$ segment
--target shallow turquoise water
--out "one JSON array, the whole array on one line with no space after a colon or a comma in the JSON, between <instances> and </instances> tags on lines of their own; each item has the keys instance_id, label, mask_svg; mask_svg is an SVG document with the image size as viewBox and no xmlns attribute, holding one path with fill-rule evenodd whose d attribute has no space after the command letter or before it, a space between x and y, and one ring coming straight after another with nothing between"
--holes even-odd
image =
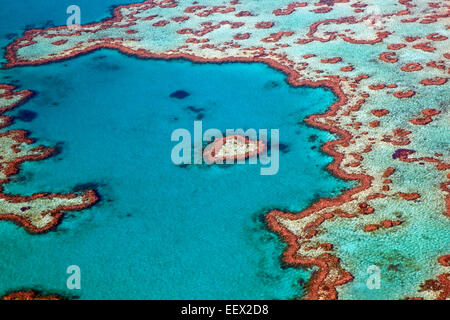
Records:
<instances>
[{"instance_id":1,"label":"shallow turquoise water","mask_svg":"<svg viewBox=\"0 0 450 320\"><path fill-rule=\"evenodd\" d=\"M139 1L133 0L79 0L75 1L69 0L22 0L18 1L4 0L0 0L0 46L3 52L3 48L16 38L22 35L25 30L36 28L46 28L55 26L64 25L69 15L66 11L69 6L74 4L80 6L81 20L82 24L98 21L111 15L112 8L117 5L134 3ZM3 54L0 59L0 63L4 61Z\"/></svg>"},{"instance_id":2,"label":"shallow turquoise water","mask_svg":"<svg viewBox=\"0 0 450 320\"><path fill-rule=\"evenodd\" d=\"M266 230L262 218L263 213L272 208L299 210L304 208L318 197L333 196L348 184L332 177L324 169L331 159L318 151L320 145L332 136L317 129L306 127L302 121L306 115L323 111L336 99L331 92L320 89L289 87L284 81L284 75L261 64L195 64L185 61L137 60L114 51L104 50L69 61L36 67L17 68L0 72L0 82L16 83L19 87L37 91L36 96L12 114L25 110L36 112L38 116L31 122L18 121L11 127L30 130L39 143L61 147L61 154L44 161L25 163L20 175L5 187L6 192L25 194L44 191L53 192L71 192L79 184L94 183L103 200L91 209L68 214L56 231L43 235L31 235L11 223L0 223L0 295L11 290L34 288L87 299L285 299L303 295L298 280L306 281L310 275L308 271L282 267L279 260L283 245L276 236ZM193 122L200 114L188 110L188 106L205 109L201 112L204 128L233 128L280 129L280 140L286 147L280 155L280 170L276 176L260 176L258 165L176 167L170 160L171 149L176 144L170 141L172 130L179 128L193 129ZM82 277L82 290L66 290L66 268L70 265L80 265ZM170 93L181 89L189 92L190 96L181 100L170 98Z\"/></svg>"}]
</instances>

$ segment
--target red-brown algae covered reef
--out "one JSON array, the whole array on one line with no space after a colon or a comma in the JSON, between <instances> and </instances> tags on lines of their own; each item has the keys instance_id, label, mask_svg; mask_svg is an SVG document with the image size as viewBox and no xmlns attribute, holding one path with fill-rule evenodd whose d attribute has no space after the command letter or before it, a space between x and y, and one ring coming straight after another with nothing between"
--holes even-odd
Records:
<instances>
[{"instance_id":1,"label":"red-brown algae covered reef","mask_svg":"<svg viewBox=\"0 0 450 320\"><path fill-rule=\"evenodd\" d=\"M81 210L89 207L98 201L98 197L94 191L90 190L82 194L61 194L37 193L30 196L10 195L2 192L2 185L8 182L10 177L17 174L22 163L28 161L38 161L49 157L53 154L54 150L47 147L34 145L34 140L28 137L28 132L24 130L10 130L0 132L0 220L9 220L23 227L28 231L32 233L40 233L48 231L55 227L60 222L64 212ZM0 84L0 116L23 103L34 94L30 91L26 90L18 91L12 86L4 84ZM6 116L7 122L3 123L2 128L4 128L11 123L12 117Z\"/></svg>"},{"instance_id":2,"label":"red-brown algae covered reef","mask_svg":"<svg viewBox=\"0 0 450 320\"><path fill-rule=\"evenodd\" d=\"M423 293L427 299L444 300L448 300L450 297L450 253L442 256L438 257L437 262L442 266L444 271L440 274L434 279L429 279L420 284L419 292ZM409 299L422 300L424 297L407 297L404 299Z\"/></svg>"},{"instance_id":3,"label":"red-brown algae covered reef","mask_svg":"<svg viewBox=\"0 0 450 320\"><path fill-rule=\"evenodd\" d=\"M252 140L247 137L240 135L232 135L221 138L217 138L206 147L203 152L204 158L207 163L225 163L230 160L232 161L243 160L254 157L266 150L266 144L262 141L258 141Z\"/></svg>"},{"instance_id":4,"label":"red-brown algae covered reef","mask_svg":"<svg viewBox=\"0 0 450 320\"><path fill-rule=\"evenodd\" d=\"M381 228L391 228L395 226L401 225L403 222L404 221L394 220L384 220L377 224L369 224L364 227L364 231L367 232L375 231Z\"/></svg>"},{"instance_id":5,"label":"red-brown algae covered reef","mask_svg":"<svg viewBox=\"0 0 450 320\"><path fill-rule=\"evenodd\" d=\"M448 61L450 57L448 36L449 2L429 3L413 0L387 0L380 7L375 0L344 0L301 2L278 2L272 7L255 7L239 1L202 1L186 7L182 2L166 1L147 1L115 8L112 18L82 26L79 30L69 30L65 26L40 30L29 30L7 47L5 68L23 65L37 65L71 58L102 48L116 49L126 54L143 58L174 59L182 58L201 63L244 62L264 63L286 74L288 83L294 86L326 87L336 95L337 100L325 113L308 116L304 122L334 134L336 139L325 143L320 149L334 158L326 169L337 177L354 182L354 187L331 199L321 199L300 212L269 211L266 215L267 225L288 244L282 258L286 264L314 267L314 272L309 284L307 298L312 299L358 298L358 293L352 290L352 283L365 280L356 278L355 261L358 257L347 254L341 249L340 240L343 227L356 225L344 238L356 237L367 241L398 232L413 231L414 225L427 222L431 228L448 228L450 213L450 153L443 139L433 139L437 127L443 135L448 122ZM443 289L449 284L442 276L442 267L437 258L422 264L422 279L388 292L382 298L397 299L405 297L439 298L420 287L426 279L437 278ZM401 218L385 217L390 208L403 212ZM448 237L437 241L448 245Z\"/></svg>"},{"instance_id":6,"label":"red-brown algae covered reef","mask_svg":"<svg viewBox=\"0 0 450 320\"><path fill-rule=\"evenodd\" d=\"M28 290L24 291L18 291L12 292L2 297L0 297L0 300L6 301L21 300L64 300L64 298L60 296L52 294L48 295L42 293L38 291L32 290Z\"/></svg>"},{"instance_id":7,"label":"red-brown algae covered reef","mask_svg":"<svg viewBox=\"0 0 450 320\"><path fill-rule=\"evenodd\" d=\"M425 125L432 122L433 120L433 116L440 114L441 112L440 110L432 109L428 108L421 111L422 115L422 117L419 117L411 119L410 122L415 125Z\"/></svg>"}]
</instances>

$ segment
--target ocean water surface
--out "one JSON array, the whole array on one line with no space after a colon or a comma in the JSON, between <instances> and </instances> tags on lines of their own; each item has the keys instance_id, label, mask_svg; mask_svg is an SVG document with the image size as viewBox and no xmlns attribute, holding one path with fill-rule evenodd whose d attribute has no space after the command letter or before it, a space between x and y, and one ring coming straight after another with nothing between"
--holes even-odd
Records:
<instances>
[{"instance_id":1,"label":"ocean water surface","mask_svg":"<svg viewBox=\"0 0 450 320\"><path fill-rule=\"evenodd\" d=\"M310 114L324 111L336 99L332 93L320 88L292 88L284 80L286 76L262 64L195 64L188 61L141 60L110 50L101 50L72 60L35 67L23 67L0 71L0 82L14 84L37 93L35 97L12 113L19 116L12 128L29 130L38 143L58 147L61 152L48 160L24 163L20 174L4 187L6 192L16 194L31 194L35 192L72 192L94 187L101 195L102 201L89 210L67 214L56 231L41 235L31 235L12 223L0 222L0 295L12 290L31 288L87 299L286 299L304 294L301 284L309 279L311 271L283 267L279 258L284 246L264 225L263 214L271 209L301 210L319 197L331 197L350 185L333 177L323 169L332 159L319 151L320 145L334 136L303 124L302 119ZM193 122L202 119L204 129L215 128L221 130L237 128L279 129L281 146L279 174L261 177L259 165L209 166L203 165L175 166L169 158L175 143L169 140L174 129L183 128L193 131ZM66 285L68 265L77 265L81 268L82 290L67 290ZM171 93L183 89L191 95L183 99L170 98ZM103 5L92 18L103 18L108 8ZM12 20L9 29L2 26L2 30L18 30ZM48 19L42 11L42 21Z\"/></svg>"},{"instance_id":2,"label":"ocean water surface","mask_svg":"<svg viewBox=\"0 0 450 320\"><path fill-rule=\"evenodd\" d=\"M138 2L134 0L79 0L75 1L67 0L48 0L44 1L38 0L22 0L18 1L0 0L1 9L0 12L0 47L4 47L14 39L21 36L24 31L36 28L48 28L65 24L69 14L66 13L68 7L75 4L80 7L81 19L82 24L98 21L111 15L112 8L118 5ZM3 63L3 54L0 60Z\"/></svg>"}]
</instances>

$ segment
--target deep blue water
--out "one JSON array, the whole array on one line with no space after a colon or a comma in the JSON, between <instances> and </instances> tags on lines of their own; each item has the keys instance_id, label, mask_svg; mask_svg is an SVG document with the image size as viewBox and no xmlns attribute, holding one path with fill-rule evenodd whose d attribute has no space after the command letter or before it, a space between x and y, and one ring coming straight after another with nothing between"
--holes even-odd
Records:
<instances>
[{"instance_id":1,"label":"deep blue water","mask_svg":"<svg viewBox=\"0 0 450 320\"><path fill-rule=\"evenodd\" d=\"M99 204L88 210L68 214L56 231L41 235L31 235L11 223L0 223L0 296L11 289L32 288L78 296L82 299L135 298L164 299L286 299L303 294L297 281L309 279L309 271L282 267L279 258L284 246L274 234L267 231L262 220L263 213L272 208L301 210L318 197L332 196L348 185L328 174L324 169L331 159L318 151L321 144L332 136L317 129L306 127L302 121L306 115L323 111L336 99L331 92L320 89L288 87L284 75L261 64L194 64L187 61L160 61L131 58L114 51L102 50L70 61L35 67L22 67L0 72L0 82L16 83L19 87L37 91L36 96L12 114L18 115L21 109L38 114L32 121L18 121L11 127L29 130L39 143L61 147L61 154L44 161L25 163L15 181L5 186L7 192L25 194L44 191L53 192L72 192L77 185L90 183L96 186L103 199ZM272 176L260 176L259 165L177 167L171 161L171 134L177 127L192 130L194 121L201 114L204 128L233 128L280 129L280 142L286 146L280 156L280 171ZM80 265L82 276L82 289L70 291L66 287L66 268L70 265ZM171 93L182 88L191 95L181 100L170 98ZM91 18L103 18L108 7L104 5ZM190 110L189 106L204 110L196 113ZM10 30L16 30L17 24L11 23Z\"/></svg>"}]
</instances>

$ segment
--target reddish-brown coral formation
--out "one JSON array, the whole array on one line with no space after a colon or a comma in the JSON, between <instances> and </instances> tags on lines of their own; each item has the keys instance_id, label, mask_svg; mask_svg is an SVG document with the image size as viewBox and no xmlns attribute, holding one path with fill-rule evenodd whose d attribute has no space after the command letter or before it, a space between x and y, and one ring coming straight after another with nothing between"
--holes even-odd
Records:
<instances>
[{"instance_id":1,"label":"reddish-brown coral formation","mask_svg":"<svg viewBox=\"0 0 450 320\"><path fill-rule=\"evenodd\" d=\"M442 85L446 83L447 82L447 78L437 77L430 79L425 79L420 81L421 84L426 85Z\"/></svg>"},{"instance_id":2,"label":"reddish-brown coral formation","mask_svg":"<svg viewBox=\"0 0 450 320\"><path fill-rule=\"evenodd\" d=\"M425 37L429 40L436 41L443 41L448 39L449 38L443 35L441 35L437 33L433 33L428 35Z\"/></svg>"},{"instance_id":3,"label":"reddish-brown coral formation","mask_svg":"<svg viewBox=\"0 0 450 320\"><path fill-rule=\"evenodd\" d=\"M318 86L326 84L331 87L339 99L325 114L310 116L304 120L310 124L338 134L343 138L336 140L327 142L321 149L332 155L336 159L326 168L334 174L346 180L359 180L361 185L346 192L334 199L322 199L307 209L299 213L287 213L276 210L269 212L265 217L270 228L279 234L288 245L283 255L284 261L291 264L312 265L319 267L316 276L311 279L310 290L308 297L310 299L334 299L338 296L335 287L352 280L351 274L344 270L340 265L339 259L329 254L325 255L320 255L315 258L303 258L298 256L297 252L300 248L297 237L279 223L277 218L293 220L297 220L305 218L322 209L338 205L346 202L350 200L354 194L366 189L371 185L372 177L362 174L349 174L340 169L340 164L343 159L343 155L334 150L334 146L340 144L346 144L352 137L348 132L329 124L325 124L317 120L333 114L347 101L347 97L343 93L337 83L331 81L327 82L312 83L308 82L309 85ZM314 225L318 226L327 219L317 219ZM291 81L295 84L307 84L296 81ZM313 233L308 233L309 237L313 236L315 232L312 229ZM340 216L346 216L353 217L353 215L345 214ZM310 229L312 225L308 225L306 230ZM368 212L374 209L367 209Z\"/></svg>"},{"instance_id":4,"label":"reddish-brown coral formation","mask_svg":"<svg viewBox=\"0 0 450 320\"><path fill-rule=\"evenodd\" d=\"M158 21L152 24L152 26L157 27L162 27L170 23L169 21L165 20L161 20L159 21Z\"/></svg>"},{"instance_id":5,"label":"reddish-brown coral formation","mask_svg":"<svg viewBox=\"0 0 450 320\"><path fill-rule=\"evenodd\" d=\"M387 178L391 176L395 171L395 169L391 167L387 168L384 172L382 176L385 178Z\"/></svg>"},{"instance_id":6,"label":"reddish-brown coral formation","mask_svg":"<svg viewBox=\"0 0 450 320\"><path fill-rule=\"evenodd\" d=\"M1 169L2 169L4 178L0 180L0 192L2 189L1 183L2 184L9 182L9 177L18 173L19 171L19 167L23 162L30 161L34 161L41 160L47 158L52 155L53 149L40 146L31 151L38 151L38 154L28 154L21 156L17 156L11 161L2 164ZM8 138L13 139L14 143L11 147L14 153L18 154L21 150L18 148L19 144L31 144L35 142L32 139L28 138L28 132L21 130L11 130L6 132L0 133L0 138ZM5 156L1 156L0 160L4 160Z\"/></svg>"},{"instance_id":7,"label":"reddish-brown coral formation","mask_svg":"<svg viewBox=\"0 0 450 320\"><path fill-rule=\"evenodd\" d=\"M373 214L375 210L374 209L374 208L368 205L368 204L364 202L359 204L359 211L361 214L365 214L365 215L369 214Z\"/></svg>"},{"instance_id":8,"label":"reddish-brown coral formation","mask_svg":"<svg viewBox=\"0 0 450 320\"><path fill-rule=\"evenodd\" d=\"M403 48L407 46L404 44L391 44L387 46L387 49L392 50L398 50Z\"/></svg>"},{"instance_id":9,"label":"reddish-brown coral formation","mask_svg":"<svg viewBox=\"0 0 450 320\"><path fill-rule=\"evenodd\" d=\"M43 146L39 146L26 150L26 146L33 144L35 142L28 137L28 132L21 130L12 130L0 133L0 149L3 153L0 157L0 200L2 203L0 211L0 220L7 220L12 221L23 227L28 231L34 233L39 233L48 231L55 227L60 221L65 211L75 211L87 208L98 201L98 197L92 189L82 195L72 194L58 194L38 193L31 196L25 197L14 195L10 195L2 193L2 184L7 183L10 176L17 174L22 163L28 161L35 161L47 158L53 154L54 150ZM6 101L8 102L4 107L0 108L0 115L16 107L25 102L28 98L32 96L32 92L26 90L22 91L14 91L15 87L7 85L0 84L0 101ZM20 203L21 206L19 212L15 209ZM2 126L4 127L10 123L10 117L9 121Z\"/></svg>"},{"instance_id":10,"label":"reddish-brown coral formation","mask_svg":"<svg viewBox=\"0 0 450 320\"><path fill-rule=\"evenodd\" d=\"M387 87L386 86L386 85L381 83L379 84L369 85L369 89L374 90L381 90Z\"/></svg>"},{"instance_id":11,"label":"reddish-brown coral formation","mask_svg":"<svg viewBox=\"0 0 450 320\"><path fill-rule=\"evenodd\" d=\"M365 232L370 232L375 231L381 228L385 228L386 229L394 227L402 224L403 222L404 221L394 220L389 220L387 219L382 221L378 224L369 224L363 227Z\"/></svg>"},{"instance_id":12,"label":"reddish-brown coral formation","mask_svg":"<svg viewBox=\"0 0 450 320\"><path fill-rule=\"evenodd\" d=\"M250 36L250 34L248 33L238 33L240 34L235 34L233 38L235 39L233 40L244 40L249 38Z\"/></svg>"},{"instance_id":13,"label":"reddish-brown coral formation","mask_svg":"<svg viewBox=\"0 0 450 320\"><path fill-rule=\"evenodd\" d=\"M373 109L375 110L371 110L371 112L374 116L381 117L386 115L389 114L389 111L385 109Z\"/></svg>"},{"instance_id":14,"label":"reddish-brown coral formation","mask_svg":"<svg viewBox=\"0 0 450 320\"><path fill-rule=\"evenodd\" d=\"M392 156L394 160L395 159L405 159L410 155L416 152L414 150L404 149L397 149Z\"/></svg>"},{"instance_id":15,"label":"reddish-brown coral formation","mask_svg":"<svg viewBox=\"0 0 450 320\"><path fill-rule=\"evenodd\" d=\"M269 34L271 35L262 39L261 40L261 41L266 42L277 42L283 37L289 37L293 35L293 32L277 32L279 33L275 33Z\"/></svg>"},{"instance_id":16,"label":"reddish-brown coral formation","mask_svg":"<svg viewBox=\"0 0 450 320\"><path fill-rule=\"evenodd\" d=\"M99 198L94 190L88 190L82 197L80 204L68 205L60 205L53 209L45 211L45 215L51 216L53 220L41 227L38 227L30 221L28 217L15 214L0 214L0 220L9 220L25 228L28 232L35 233L43 233L51 230L59 224L64 214L63 212L72 211L79 211L87 208L98 202ZM58 194L38 193L28 197L12 196L0 194L0 198L12 203L23 203L25 210L22 211L30 210L26 205L37 199L40 200L71 199L79 197L77 194L70 194L64 195Z\"/></svg>"},{"instance_id":17,"label":"reddish-brown coral formation","mask_svg":"<svg viewBox=\"0 0 450 320\"><path fill-rule=\"evenodd\" d=\"M1 107L0 108L0 115L6 112L15 108L24 103L30 98L33 96L33 92L28 90L16 91L14 91L15 87L10 85L4 84L0 84L0 88L3 92L4 93L0 93L0 99L13 100L13 98L17 98L16 102L11 102L6 105L7 106Z\"/></svg>"},{"instance_id":18,"label":"reddish-brown coral formation","mask_svg":"<svg viewBox=\"0 0 450 320\"><path fill-rule=\"evenodd\" d=\"M407 72L419 71L423 69L423 67L418 63L408 63L401 67L401 69L402 71Z\"/></svg>"},{"instance_id":19,"label":"reddish-brown coral formation","mask_svg":"<svg viewBox=\"0 0 450 320\"><path fill-rule=\"evenodd\" d=\"M337 299L337 293L335 287L343 284L353 279L352 275L340 266L340 260L336 257L328 253L324 253L316 258L303 258L297 255L297 251L301 248L295 235L290 232L277 221L277 216L285 218L293 218L297 219L309 214L306 211L299 215L293 214L273 210L266 215L266 220L269 227L280 235L288 245L287 249L284 251L283 256L285 263L292 265L317 266L319 270L315 272L310 280L309 287L308 299L314 300L323 299ZM307 227L311 228L319 225L328 218L332 218L330 215L316 221ZM314 236L314 229L313 232L306 235L308 237Z\"/></svg>"},{"instance_id":20,"label":"reddish-brown coral formation","mask_svg":"<svg viewBox=\"0 0 450 320\"><path fill-rule=\"evenodd\" d=\"M187 20L190 18L187 16L178 16L180 17L176 17L172 18L172 21L177 22L182 22Z\"/></svg>"},{"instance_id":21,"label":"reddish-brown coral formation","mask_svg":"<svg viewBox=\"0 0 450 320\"><path fill-rule=\"evenodd\" d=\"M421 50L427 52L434 52L436 50L435 48L430 46L431 42L425 42L423 43L418 43L412 46L413 48Z\"/></svg>"},{"instance_id":22,"label":"reddish-brown coral formation","mask_svg":"<svg viewBox=\"0 0 450 320\"><path fill-rule=\"evenodd\" d=\"M288 4L288 6L286 8L282 9L277 9L273 11L273 14L279 16L284 15L288 15L294 12L296 8L303 7L307 6L307 2L295 2Z\"/></svg>"},{"instance_id":23,"label":"reddish-brown coral formation","mask_svg":"<svg viewBox=\"0 0 450 320\"><path fill-rule=\"evenodd\" d=\"M353 69L353 66L344 66L346 67L342 67L340 70L344 72L348 72L353 71L354 67Z\"/></svg>"},{"instance_id":24,"label":"reddish-brown coral formation","mask_svg":"<svg viewBox=\"0 0 450 320\"><path fill-rule=\"evenodd\" d=\"M322 59L321 58L321 63L330 63L332 64L342 61L342 58L340 57L332 57L334 58Z\"/></svg>"},{"instance_id":25,"label":"reddish-brown coral formation","mask_svg":"<svg viewBox=\"0 0 450 320\"><path fill-rule=\"evenodd\" d=\"M208 145L205 149L203 153L206 163L223 163L230 160L233 161L245 159L257 156L257 155L266 150L266 144L262 141L254 141L247 137L240 135L233 135L220 138L218 138Z\"/></svg>"},{"instance_id":26,"label":"reddish-brown coral formation","mask_svg":"<svg viewBox=\"0 0 450 320\"><path fill-rule=\"evenodd\" d=\"M398 98L409 98L415 95L415 91L413 90L410 90L406 91L395 91L393 95Z\"/></svg>"},{"instance_id":27,"label":"reddish-brown coral formation","mask_svg":"<svg viewBox=\"0 0 450 320\"><path fill-rule=\"evenodd\" d=\"M333 199L322 199L303 211L296 213L273 210L266 215L268 225L279 234L288 244L283 256L286 263L298 265L315 266L319 268L309 283L308 299L333 299L337 297L336 287L350 281L353 277L341 265L332 245L328 243L317 243L315 236L321 232L320 226L331 219L360 217L369 219L376 218L379 209L370 201L386 197L420 201L416 194L398 192L389 176L396 170L391 166L383 175L384 181L378 181L372 185L373 179L380 179L380 174L369 175L361 164L365 159L354 150L351 154L344 148L357 149L356 145L362 145L361 154L370 152L380 140L395 146L409 144L411 131L391 125L389 121L356 118L357 112L382 91L398 98L412 98L411 102L416 102L415 91L408 89L422 90L418 83L411 83L411 89L402 85L407 82L389 80L396 83L368 83L373 75L347 73L348 77L333 73L340 67L327 64L326 58L320 70L311 66L317 59L294 61L289 60L292 52L280 50L297 44L306 49L298 56L308 59L316 57L306 45L314 41L324 43L338 39L348 44L381 46L371 61L377 58L384 62L383 67L408 72L417 71L425 65L437 72L445 69L445 63L440 59L450 59L450 53L442 53L439 42L443 40L441 33L428 35L425 42L418 42L421 37L411 36L404 39L408 46L394 33L390 33L384 23L378 31L363 33L359 31L367 25L373 26L370 15L348 16L317 21L308 26L309 30L302 38L289 37L283 38L283 43L278 43L282 36L294 31L279 29L281 15L290 14L303 5L290 5L286 8L274 10L273 22L253 20L249 28L265 29L274 28L277 32L269 30L254 30L254 34L264 34L260 45L241 46L232 40L247 40L251 33L234 33L222 44L211 43L203 36L227 24L231 28L238 28L242 25L226 21L202 22L199 29L184 28L177 31L178 35L193 35L185 42L201 44L200 48L215 50L219 53L216 57L210 53L204 55L192 46L182 46L177 49L160 52L129 45L122 38L101 39L97 41L90 39L83 46L75 47L61 53L29 61L23 60L18 53L21 48L34 44L36 35L45 32L41 30L28 31L7 48L7 67L19 65L35 65L68 58L102 48L113 48L130 55L146 58L176 59L183 58L198 62L262 62L287 74L287 81L294 86L329 87L339 99L324 114L308 116L305 121L309 124L338 135L339 139L325 143L321 150L333 156L333 162L326 168L341 179L358 181L356 186ZM143 4L116 7L113 19L86 26L85 31L89 27L105 30L120 22L128 28L135 22L133 14L123 17L120 8L132 9ZM414 158L410 157L416 150L406 149L396 149L392 156L393 160L408 162L434 162L439 171L449 166L437 156ZM235 8L202 6L195 3L184 10L191 18L207 16L224 12L234 12ZM381 17L408 16L400 22L411 23L419 20L411 8L412 1L399 0L407 8ZM439 58L435 56L409 63L403 62L404 54L413 49L420 50L425 54L439 53ZM390 105L371 105L362 113L380 117L390 113L387 109L370 109L386 107L392 110ZM315 3L317 12L328 11L337 3L344 3L349 1L328 0ZM231 17L258 17L257 7L249 11L237 11ZM357 14L366 10L366 3L352 1L351 6ZM435 85L447 79L441 77L421 80L422 85ZM392 220L384 220L376 224L380 228L391 228L400 222ZM420 17L420 23L431 23L441 17L433 14ZM341 71L363 70L363 66L342 66ZM441 190L450 193L448 183L443 182ZM382 43L386 37L396 38L388 45ZM229 55L226 48L241 48L237 55L235 50ZM447 196L447 213L450 217L450 198ZM416 73L401 73L404 78L416 75ZM397 88L397 83L402 89L395 92L389 89ZM179 4L167 2L164 6L175 6ZM351 57L345 56L346 63L351 64ZM404 66L396 65L400 57ZM302 30L294 30L300 35ZM148 6L162 4L152 3ZM403 99L400 103L409 102ZM362 72L370 73L369 69Z\"/></svg>"},{"instance_id":28,"label":"reddish-brown coral formation","mask_svg":"<svg viewBox=\"0 0 450 320\"><path fill-rule=\"evenodd\" d=\"M327 37L322 38L315 35L318 31L321 26L327 26L331 24L341 25L342 24L346 24L350 25L362 23L366 21L367 17L358 20L353 17L343 17L338 19L327 19L315 22L309 27L310 31L306 34L307 38L305 39L299 39L297 43L302 44L308 43L314 41L326 42L335 40L338 37L342 39L347 42L355 44L374 44L380 42L385 38L389 36L390 32L376 32L376 38L372 39L355 39L348 35L341 33L338 34L326 32ZM350 29L347 30L350 31Z\"/></svg>"},{"instance_id":29,"label":"reddish-brown coral formation","mask_svg":"<svg viewBox=\"0 0 450 320\"><path fill-rule=\"evenodd\" d=\"M437 279L430 279L421 284L419 292L428 292L434 295L437 300L447 300L450 296L450 272L446 272L448 273L443 273L438 276ZM443 255L437 259L440 264L445 267L449 267L450 255Z\"/></svg>"},{"instance_id":30,"label":"reddish-brown coral formation","mask_svg":"<svg viewBox=\"0 0 450 320\"><path fill-rule=\"evenodd\" d=\"M28 290L26 291L18 291L10 293L2 297L0 297L0 300L63 300L64 298L60 296L52 294L48 295L42 293L34 290Z\"/></svg>"},{"instance_id":31,"label":"reddish-brown coral formation","mask_svg":"<svg viewBox=\"0 0 450 320\"><path fill-rule=\"evenodd\" d=\"M61 39L63 40L60 40L52 42L53 45L62 45L68 42L67 41L66 39Z\"/></svg>"},{"instance_id":32,"label":"reddish-brown coral formation","mask_svg":"<svg viewBox=\"0 0 450 320\"><path fill-rule=\"evenodd\" d=\"M380 60L389 63L394 63L398 61L398 59L395 52L384 52L380 54L379 57Z\"/></svg>"},{"instance_id":33,"label":"reddish-brown coral formation","mask_svg":"<svg viewBox=\"0 0 450 320\"><path fill-rule=\"evenodd\" d=\"M330 7L320 7L322 8L317 8L313 10L316 13L326 13L332 10L332 8Z\"/></svg>"},{"instance_id":34,"label":"reddish-brown coral formation","mask_svg":"<svg viewBox=\"0 0 450 320\"><path fill-rule=\"evenodd\" d=\"M392 135L391 134L387 134L383 135L383 137L382 141L390 143L395 146L401 146L410 144L410 140L407 136L411 134L411 131L400 128L398 128L393 130Z\"/></svg>"},{"instance_id":35,"label":"reddish-brown coral formation","mask_svg":"<svg viewBox=\"0 0 450 320\"><path fill-rule=\"evenodd\" d=\"M445 255L438 258L438 262L443 266L445 267L449 267L450 265L450 253L449 255Z\"/></svg>"},{"instance_id":36,"label":"reddish-brown coral formation","mask_svg":"<svg viewBox=\"0 0 450 320\"><path fill-rule=\"evenodd\" d=\"M274 23L272 22L260 22L256 24L255 27L261 29L267 29L273 27Z\"/></svg>"},{"instance_id":37,"label":"reddish-brown coral formation","mask_svg":"<svg viewBox=\"0 0 450 320\"><path fill-rule=\"evenodd\" d=\"M418 199L420 198L420 194L416 193L408 193L398 192L398 195L402 197L404 199L409 201Z\"/></svg>"},{"instance_id":38,"label":"reddish-brown coral formation","mask_svg":"<svg viewBox=\"0 0 450 320\"><path fill-rule=\"evenodd\" d=\"M432 117L441 113L441 112L442 111L430 108L428 108L426 109L422 110L423 117L419 117L411 119L410 122L415 125L425 125L431 122L432 122L433 118Z\"/></svg>"},{"instance_id":39,"label":"reddish-brown coral formation","mask_svg":"<svg viewBox=\"0 0 450 320\"><path fill-rule=\"evenodd\" d=\"M369 122L369 126L372 128L375 128L380 126L380 121L376 120Z\"/></svg>"}]
</instances>

